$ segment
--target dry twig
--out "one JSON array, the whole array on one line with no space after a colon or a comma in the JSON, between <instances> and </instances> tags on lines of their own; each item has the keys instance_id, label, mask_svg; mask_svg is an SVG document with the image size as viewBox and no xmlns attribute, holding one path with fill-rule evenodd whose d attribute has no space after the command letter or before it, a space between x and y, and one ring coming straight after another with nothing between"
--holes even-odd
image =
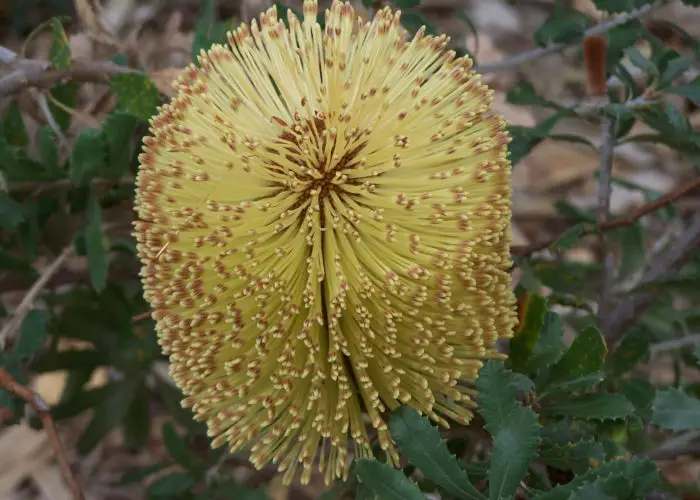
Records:
<instances>
[{"instance_id":1,"label":"dry twig","mask_svg":"<svg viewBox=\"0 0 700 500\"><path fill-rule=\"evenodd\" d=\"M601 231L610 230L633 225L640 219L645 216L650 214L658 209L675 202L696 189L700 188L700 176L698 176L680 186L676 189L657 199L645 204L628 214L623 216L598 223L590 230L583 233L590 234L597 230ZM512 254L518 256L528 256L538 251L545 249L553 244L565 234L564 232L554 237L528 245L514 246L511 249Z\"/></svg>"},{"instance_id":2,"label":"dry twig","mask_svg":"<svg viewBox=\"0 0 700 500\"><path fill-rule=\"evenodd\" d=\"M37 393L16 381L12 375L0 366L0 387L21 398L38 413L55 454L58 463L75 500L84 500L84 496L72 472L64 449L58 436L55 425L51 416L49 407Z\"/></svg>"},{"instance_id":3,"label":"dry twig","mask_svg":"<svg viewBox=\"0 0 700 500\"><path fill-rule=\"evenodd\" d=\"M107 83L109 75L129 73L139 73L134 69L122 66L109 61L94 61L74 60L68 69L53 68L50 61L23 58L11 50L0 46L0 66L8 66L11 71L0 78L0 98L14 94L28 87L49 88L66 81L101 83Z\"/></svg>"},{"instance_id":4,"label":"dry twig","mask_svg":"<svg viewBox=\"0 0 700 500\"><path fill-rule=\"evenodd\" d=\"M65 248L61 254L48 266L44 269L39 277L26 294L10 319L0 332L0 348L4 347L6 340L21 324L26 316L31 310L37 298L52 277L62 266L66 260L73 252L72 245Z\"/></svg>"}]
</instances>

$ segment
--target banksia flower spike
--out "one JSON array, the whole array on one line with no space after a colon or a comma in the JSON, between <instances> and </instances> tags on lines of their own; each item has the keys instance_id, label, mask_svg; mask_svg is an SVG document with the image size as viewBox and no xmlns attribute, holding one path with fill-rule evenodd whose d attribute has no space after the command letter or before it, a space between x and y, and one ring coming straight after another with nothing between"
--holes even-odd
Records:
<instances>
[{"instance_id":1,"label":"banksia flower spike","mask_svg":"<svg viewBox=\"0 0 700 500\"><path fill-rule=\"evenodd\" d=\"M176 97L151 120L151 135L145 139L138 179L136 232L146 298L151 304L160 342L171 363L171 373L199 421L206 421L214 446L227 444L233 451L251 445L251 460L258 468L274 462L290 482L298 470L304 483L316 464L327 480L347 475L351 457L372 458L370 435L376 435L391 464L398 460L386 422L386 412L406 403L441 424L469 421L474 407L472 384L484 359L497 356L492 347L499 337L509 336L517 319L508 270L510 263L510 164L507 158L508 135L502 119L489 113L493 94L471 68L471 61L446 50L446 36L426 36L422 28L411 41L405 40L398 13L385 8L364 25L349 4L337 2L326 13L324 30L317 23L317 2L306 0L302 22L290 13L287 28L273 8L228 35L229 46L215 46L199 56L199 66L188 67L176 84Z\"/></svg>"}]
</instances>

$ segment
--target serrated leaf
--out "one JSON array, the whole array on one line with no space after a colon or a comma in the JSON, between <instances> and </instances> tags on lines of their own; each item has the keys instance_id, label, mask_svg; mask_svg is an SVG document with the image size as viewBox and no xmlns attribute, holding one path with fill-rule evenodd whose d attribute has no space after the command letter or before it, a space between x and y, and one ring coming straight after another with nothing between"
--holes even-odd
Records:
<instances>
[{"instance_id":1,"label":"serrated leaf","mask_svg":"<svg viewBox=\"0 0 700 500\"><path fill-rule=\"evenodd\" d=\"M83 187L105 167L105 147L101 133L98 129L86 128L81 133L76 140L71 154L70 167L70 175L73 185L77 187Z\"/></svg>"},{"instance_id":2,"label":"serrated leaf","mask_svg":"<svg viewBox=\"0 0 700 500\"><path fill-rule=\"evenodd\" d=\"M110 79L110 87L117 97L119 109L136 117L143 121L147 121L155 114L160 103L160 93L151 80L147 75L138 73L125 73L112 75Z\"/></svg>"},{"instance_id":3,"label":"serrated leaf","mask_svg":"<svg viewBox=\"0 0 700 500\"><path fill-rule=\"evenodd\" d=\"M535 454L540 434L540 428L537 415L529 408L518 406L517 410L509 414L507 425L501 427L493 437L493 450L491 456L491 465L489 473L489 500L512 499L520 482L527 472L529 465Z\"/></svg>"},{"instance_id":4,"label":"serrated leaf","mask_svg":"<svg viewBox=\"0 0 700 500\"><path fill-rule=\"evenodd\" d=\"M584 14L578 10L566 7L562 7L556 9L547 19L543 25L537 30L534 36L536 43L541 46L545 46L551 43L570 43L580 38L591 24L591 20Z\"/></svg>"},{"instance_id":5,"label":"serrated leaf","mask_svg":"<svg viewBox=\"0 0 700 500\"><path fill-rule=\"evenodd\" d=\"M668 87L663 90L666 93L678 95L682 96L687 98L693 102L697 105L700 105L700 77L697 77L692 83Z\"/></svg>"},{"instance_id":6,"label":"serrated leaf","mask_svg":"<svg viewBox=\"0 0 700 500\"><path fill-rule=\"evenodd\" d=\"M50 59L52 67L59 69L68 69L71 64L71 54L70 45L64 29L59 19L53 18L51 21L51 28L52 32L50 52Z\"/></svg>"},{"instance_id":7,"label":"serrated leaf","mask_svg":"<svg viewBox=\"0 0 700 500\"><path fill-rule=\"evenodd\" d=\"M675 431L683 431L700 429L700 400L689 395L681 390L674 388L658 391L653 403L652 416L651 423L657 425L663 429Z\"/></svg>"},{"instance_id":8,"label":"serrated leaf","mask_svg":"<svg viewBox=\"0 0 700 500\"><path fill-rule=\"evenodd\" d=\"M107 152L107 166L101 175L106 178L115 180L120 178L128 171L131 161L132 146L131 146L133 134L138 123L138 118L124 112L116 111L108 116L104 121L102 132L103 134Z\"/></svg>"},{"instance_id":9,"label":"serrated leaf","mask_svg":"<svg viewBox=\"0 0 700 500\"><path fill-rule=\"evenodd\" d=\"M9 193L0 191L0 226L7 231L13 231L25 220L22 205L11 197Z\"/></svg>"},{"instance_id":10,"label":"serrated leaf","mask_svg":"<svg viewBox=\"0 0 700 500\"><path fill-rule=\"evenodd\" d=\"M559 360L566 350L566 346L563 341L563 326L561 318L558 314L549 311L545 314L544 323L537 342L528 360L526 371L531 373L552 365Z\"/></svg>"},{"instance_id":11,"label":"serrated leaf","mask_svg":"<svg viewBox=\"0 0 700 500\"><path fill-rule=\"evenodd\" d=\"M449 493L459 497L479 500L485 498L471 483L465 471L461 469L455 457L449 452L446 444L435 427L425 418L420 416L416 410L404 406L393 412L389 425L393 439L395 439L399 451L406 456L411 464L419 468L427 478Z\"/></svg>"},{"instance_id":12,"label":"serrated leaf","mask_svg":"<svg viewBox=\"0 0 700 500\"><path fill-rule=\"evenodd\" d=\"M187 492L197 483L197 479L188 473L175 472L162 477L160 477L151 483L147 490L151 496L160 497L174 498Z\"/></svg>"},{"instance_id":13,"label":"serrated leaf","mask_svg":"<svg viewBox=\"0 0 700 500\"><path fill-rule=\"evenodd\" d=\"M85 238L91 284L98 293L103 291L106 285L109 265L108 256L104 241L104 236L102 226L101 209L99 200L92 193L88 203L88 221L85 233Z\"/></svg>"},{"instance_id":14,"label":"serrated leaf","mask_svg":"<svg viewBox=\"0 0 700 500\"><path fill-rule=\"evenodd\" d=\"M478 411L484 419L486 428L492 436L509 423L509 416L521 407L516 398L517 391L515 381L511 373L506 370L503 364L493 360L488 360L479 372L479 376L475 382L478 392L477 398L478 402Z\"/></svg>"},{"instance_id":15,"label":"serrated leaf","mask_svg":"<svg viewBox=\"0 0 700 500\"><path fill-rule=\"evenodd\" d=\"M15 147L26 147L28 143L28 137L24 120L17 99L13 99L5 111L5 115L2 121L2 128L3 134L9 144Z\"/></svg>"},{"instance_id":16,"label":"serrated leaf","mask_svg":"<svg viewBox=\"0 0 700 500\"><path fill-rule=\"evenodd\" d=\"M634 367L645 359L649 351L651 341L651 337L647 329L635 328L625 334L616 348L607 360L605 368L608 375L617 377L633 369Z\"/></svg>"},{"instance_id":17,"label":"serrated leaf","mask_svg":"<svg viewBox=\"0 0 700 500\"><path fill-rule=\"evenodd\" d=\"M547 384L547 389L542 391L540 395L542 397L552 397L570 393L578 393L590 391L598 386L603 381L603 375L600 371L596 371L563 381L559 382L555 385Z\"/></svg>"},{"instance_id":18,"label":"serrated leaf","mask_svg":"<svg viewBox=\"0 0 700 500\"><path fill-rule=\"evenodd\" d=\"M92 450L109 431L121 423L127 414L135 395L137 386L144 383L143 379L136 377L128 377L121 380L113 382L105 386L98 403L95 407L91 420L78 441L76 447L81 454L85 454Z\"/></svg>"},{"instance_id":19,"label":"serrated leaf","mask_svg":"<svg viewBox=\"0 0 700 500\"><path fill-rule=\"evenodd\" d=\"M655 388L652 384L645 380L639 379L623 379L618 382L620 392L635 406L636 413L646 421L650 420L652 415L652 407L656 392Z\"/></svg>"},{"instance_id":20,"label":"serrated leaf","mask_svg":"<svg viewBox=\"0 0 700 500\"><path fill-rule=\"evenodd\" d=\"M19 337L12 353L20 359L28 359L35 351L41 347L48 336L47 325L50 316L48 312L44 310L34 309L27 314L22 323L20 329Z\"/></svg>"},{"instance_id":21,"label":"serrated leaf","mask_svg":"<svg viewBox=\"0 0 700 500\"><path fill-rule=\"evenodd\" d=\"M601 370L604 364L607 351L606 345L602 335L598 329L594 327L588 327L579 334L574 341L569 349L559 361L552 368L548 384L553 385L569 380L574 380L589 374L597 372Z\"/></svg>"},{"instance_id":22,"label":"serrated leaf","mask_svg":"<svg viewBox=\"0 0 700 500\"><path fill-rule=\"evenodd\" d=\"M634 408L630 401L620 394L606 393L600 392L571 396L560 402L549 404L542 403L548 413L559 416L581 419L604 420L613 420L623 418L629 416L634 412Z\"/></svg>"},{"instance_id":23,"label":"serrated leaf","mask_svg":"<svg viewBox=\"0 0 700 500\"><path fill-rule=\"evenodd\" d=\"M547 303L545 298L539 295L528 292L524 292L518 303L520 320L513 337L510 342L509 357L509 365L512 370L517 372L526 373L526 364L537 344L544 323L547 310Z\"/></svg>"},{"instance_id":24,"label":"serrated leaf","mask_svg":"<svg viewBox=\"0 0 700 500\"><path fill-rule=\"evenodd\" d=\"M547 442L543 443L537 457L544 463L561 470L570 470L578 475L582 474L601 463L605 461L605 455L603 447L601 443L589 438L585 440L563 444L559 444L552 442Z\"/></svg>"},{"instance_id":25,"label":"serrated leaf","mask_svg":"<svg viewBox=\"0 0 700 500\"><path fill-rule=\"evenodd\" d=\"M558 485L551 490L537 496L535 500L568 500L570 495L584 486L593 483L601 478L614 477L623 477L628 487L629 495L622 498L643 498L657 487L659 480L658 470L654 462L648 459L632 458L628 460L619 460L603 463L598 467L576 477L568 483Z\"/></svg>"},{"instance_id":26,"label":"serrated leaf","mask_svg":"<svg viewBox=\"0 0 700 500\"><path fill-rule=\"evenodd\" d=\"M414 483L409 480L402 472L393 468L387 464L372 460L363 459L356 462L355 469L358 479L382 500L426 500L426 498Z\"/></svg>"}]
</instances>

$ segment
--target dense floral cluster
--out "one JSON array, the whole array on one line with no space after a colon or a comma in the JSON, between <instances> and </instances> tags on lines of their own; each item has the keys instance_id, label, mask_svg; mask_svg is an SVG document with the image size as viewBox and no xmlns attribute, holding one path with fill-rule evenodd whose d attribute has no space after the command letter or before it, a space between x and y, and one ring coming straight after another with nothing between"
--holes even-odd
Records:
<instances>
[{"instance_id":1,"label":"dense floral cluster","mask_svg":"<svg viewBox=\"0 0 700 500\"><path fill-rule=\"evenodd\" d=\"M325 14L325 29L317 23L317 2L306 0L303 21L289 14L286 27L274 8L229 34L229 46L215 46L184 72L176 85L177 96L152 119L138 174L136 233L146 297L152 306L160 342L171 363L171 373L199 420L206 421L215 446L227 443L233 450L252 445L251 462L260 467L274 461L291 481L301 465L302 481L308 480L315 462L328 480L346 476L351 456L371 458L371 436L375 436L393 464L397 459L384 413L405 403L447 426L447 419L467 423L473 412L474 381L483 359L495 356L494 341L511 333L516 320L510 280L510 164L507 158L508 135L502 119L489 113L493 94L471 68L471 61L446 50L447 37L418 34L406 41L398 12L382 8L370 23L362 23L349 4L337 2Z\"/></svg>"}]
</instances>

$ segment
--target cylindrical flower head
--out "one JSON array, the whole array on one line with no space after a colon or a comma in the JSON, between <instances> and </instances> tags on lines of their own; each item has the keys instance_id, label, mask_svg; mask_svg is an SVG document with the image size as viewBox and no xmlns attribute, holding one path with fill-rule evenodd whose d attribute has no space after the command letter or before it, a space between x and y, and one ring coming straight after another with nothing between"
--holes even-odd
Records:
<instances>
[{"instance_id":1,"label":"cylindrical flower head","mask_svg":"<svg viewBox=\"0 0 700 500\"><path fill-rule=\"evenodd\" d=\"M170 359L172 377L186 395L184 402L207 427L215 447L226 443L233 451L252 444L251 460L258 468L276 462L290 482L301 467L301 482L308 481L315 462L328 480L347 475L350 457L371 458L370 435L376 435L391 464L398 460L386 422L387 412L405 403L442 424L469 421L474 405L473 382L484 358L497 356L492 346L499 337L509 336L517 320L510 280L510 168L504 120L489 113L493 95L471 68L471 61L446 50L446 36L427 36L422 28L412 40L405 40L398 13L384 8L366 25L356 16L350 4L337 2L325 14L325 29L317 23L317 2L305 1L303 22L290 13L287 28L274 8L228 35L229 46L216 46L199 56L199 67L189 66L176 84L176 97L152 119L138 174L136 232L146 298L152 306L160 344Z\"/></svg>"}]
</instances>

